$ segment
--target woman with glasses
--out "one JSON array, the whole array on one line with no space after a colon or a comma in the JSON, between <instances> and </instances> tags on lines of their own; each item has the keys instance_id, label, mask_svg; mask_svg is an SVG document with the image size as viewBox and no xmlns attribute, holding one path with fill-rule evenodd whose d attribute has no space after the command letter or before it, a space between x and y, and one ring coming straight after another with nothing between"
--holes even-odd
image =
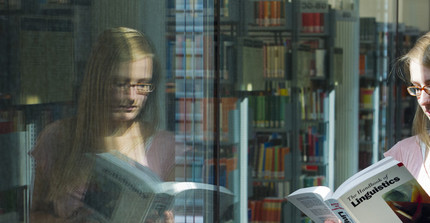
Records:
<instances>
[{"instance_id":1,"label":"woman with glasses","mask_svg":"<svg viewBox=\"0 0 430 223\"><path fill-rule=\"evenodd\" d=\"M82 154L117 151L149 168L163 180L174 180L174 139L172 134L157 129L158 119L156 88L159 80L160 68L153 48L146 36L135 30L121 27L107 30L101 34L91 53L81 87L78 102L77 113L75 117L55 122L44 129L39 137L32 154L36 163L34 186L32 201L31 222L95 222L90 219L91 213L83 207L82 201L87 191L91 164ZM172 221L172 214L167 211L165 221Z\"/></svg>"},{"instance_id":2,"label":"woman with glasses","mask_svg":"<svg viewBox=\"0 0 430 223\"><path fill-rule=\"evenodd\" d=\"M429 128L430 120L430 32L419 38L412 49L399 60L403 65L401 75L410 86L407 88L409 95L416 97L418 104L413 122L413 128L414 136L405 139L399 142L383 155L387 156L391 156L404 163L407 168L418 181L428 194L430 194L430 152L429 154L430 142Z\"/></svg>"},{"instance_id":3,"label":"woman with glasses","mask_svg":"<svg viewBox=\"0 0 430 223\"><path fill-rule=\"evenodd\" d=\"M400 64L403 64L401 76L410 85L407 89L409 94L417 98L418 106L416 110L413 125L414 136L402 140L397 143L388 151L383 155L390 156L403 163L420 184L425 191L430 195L430 156L429 152L430 144L430 137L429 133L430 121L430 31L419 38L412 49L399 60ZM428 204L421 204L416 207L402 207L398 204L399 212L406 213L412 213L412 217L410 222L429 222L426 210L428 210ZM331 221L325 221L325 223L334 223Z\"/></svg>"}]
</instances>

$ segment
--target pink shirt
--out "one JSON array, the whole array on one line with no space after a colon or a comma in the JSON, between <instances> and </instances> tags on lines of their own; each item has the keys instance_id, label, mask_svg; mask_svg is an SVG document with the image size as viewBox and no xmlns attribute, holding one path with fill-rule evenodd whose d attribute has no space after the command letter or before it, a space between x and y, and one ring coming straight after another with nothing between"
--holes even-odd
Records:
<instances>
[{"instance_id":1,"label":"pink shirt","mask_svg":"<svg viewBox=\"0 0 430 223\"><path fill-rule=\"evenodd\" d=\"M402 140L397 143L388 151L384 153L384 156L390 156L403 163L406 167L417 180L426 192L430 195L430 178L424 166L423 157L423 151L421 147L419 138L417 136L413 136Z\"/></svg>"}]
</instances>

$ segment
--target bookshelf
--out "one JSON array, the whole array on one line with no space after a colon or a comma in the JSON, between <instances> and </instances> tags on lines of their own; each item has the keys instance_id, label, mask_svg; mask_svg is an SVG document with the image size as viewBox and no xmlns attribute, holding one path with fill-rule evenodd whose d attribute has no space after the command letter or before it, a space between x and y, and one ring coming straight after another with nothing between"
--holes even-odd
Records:
<instances>
[{"instance_id":1,"label":"bookshelf","mask_svg":"<svg viewBox=\"0 0 430 223\"><path fill-rule=\"evenodd\" d=\"M377 23L375 18L369 17L362 17L360 20L360 31L359 68L360 81L359 100L359 151L358 168L363 169L373 163L378 156L376 151L378 151L378 130L379 110L378 106L379 98L379 80L377 74L377 62L378 60L376 51L378 47L377 36Z\"/></svg>"},{"instance_id":2,"label":"bookshelf","mask_svg":"<svg viewBox=\"0 0 430 223\"><path fill-rule=\"evenodd\" d=\"M334 27L332 25L334 18L327 2L293 1L281 1L281 15L285 12L285 17L281 16L282 22L270 23L271 7L276 7L277 3L273 1L244 1L244 35L239 37L238 48L238 80L236 84L236 90L249 100L250 130L251 136L248 144L250 153L248 162L252 170L252 191L249 195L249 206L251 214L251 221L270 221L266 212L261 207L272 204L278 208L276 213L283 216L284 221L298 222L303 217L293 207L286 205L282 208L272 203L274 198L282 203L284 196L294 190L304 186L319 185L327 185L328 175L328 133L329 93L333 85L333 59L335 51L333 44ZM270 169L274 167L276 173L276 163L285 168L281 178ZM284 160L279 162L279 152ZM272 162L267 163L271 158Z\"/></svg>"},{"instance_id":3,"label":"bookshelf","mask_svg":"<svg viewBox=\"0 0 430 223\"><path fill-rule=\"evenodd\" d=\"M301 24L300 28L296 28L296 39L297 44L293 50L293 70L293 81L292 85L297 87L291 98L296 98L300 113L300 118L296 119L297 126L295 135L298 139L296 145L298 149L294 159L300 158L296 168L300 171L300 175L297 174L296 179L292 184L297 188L321 185L329 186L334 176L330 176L329 169L329 157L334 145L330 145L330 139L335 136L330 135L334 120L328 115L334 112L329 96L334 92L335 68L335 56L338 51L334 46L334 37L336 36L335 17L335 12L326 1L297 1L294 9L297 19L296 23ZM291 210L294 221L306 221L309 219L296 210Z\"/></svg>"},{"instance_id":4,"label":"bookshelf","mask_svg":"<svg viewBox=\"0 0 430 223\"><path fill-rule=\"evenodd\" d=\"M291 3L284 1L243 1L243 25L238 29L243 31L243 35L239 36L237 55L237 81L235 85L235 91L240 97L248 99L249 128L248 133L248 164L250 171L250 177L248 193L248 209L249 217L248 222L261 221L259 222L275 221L279 222L281 217L281 205L283 201L283 197L287 195L291 189L291 175L289 166L291 162L291 124L290 120L292 112L291 99L291 24Z\"/></svg>"},{"instance_id":5,"label":"bookshelf","mask_svg":"<svg viewBox=\"0 0 430 223\"><path fill-rule=\"evenodd\" d=\"M92 37L105 27L119 24L142 28L152 36L158 37L156 47L161 46L165 88L165 123L168 129L175 133L177 154L176 159L176 181L203 182L225 186L233 191L239 204L235 208L235 222L245 222L250 214L251 221L300 222L303 216L282 198L297 188L328 183L334 177L329 174L329 139L333 137L334 105L329 101L335 82L342 75L335 72L342 62L338 60L342 50L334 48L333 39L336 33L333 12L325 0L231 0L209 1L168 0L156 3L74 0L0 0L0 13L8 18L0 21L1 27L7 27L6 34L0 30L0 48L3 55L11 56L0 61L0 69L8 71L0 73L0 134L8 139L10 145L17 141L25 141L25 149L31 148L37 134L47 123L74 114L75 89L80 80ZM375 40L362 39L361 43L365 63L360 81L363 94L359 100L364 107L360 110L360 133L363 155L365 162L380 156L395 131L388 125L395 122L392 93L393 86L388 84L389 59L394 57L386 49L393 49L393 27L387 29L376 24ZM46 56L37 49L26 48L22 51L12 51L23 42L25 46L30 46L30 40L44 41L45 46L53 39L59 40L54 43L61 51L47 57L61 61L61 68L42 65L33 70L33 64L18 66L19 54L26 54L34 58ZM186 209L178 213L198 219L208 213L215 215L217 202L215 198L213 203L207 205L196 199L196 212ZM29 72L34 72L54 88L40 88L43 81L30 77ZM63 30L40 30L34 33L28 23L40 28L60 26ZM405 29L405 46L413 42L415 34L408 35ZM50 74L64 71L65 77L60 80L51 78ZM29 179L21 178L14 181L18 187ZM165 11L154 10L145 4L153 4ZM13 76L21 72L24 84ZM59 88L63 82L73 82L65 88ZM25 99L34 94L38 96L34 101ZM408 107L410 101L404 101L402 111ZM12 153L0 159L9 161ZM205 216L215 220L220 216ZM115 8L121 4L129 8ZM18 37L27 31L27 37ZM11 138L10 131L18 136ZM368 148L373 148L368 158ZM62 94L51 94L60 90ZM92 17L90 13L100 13ZM373 150L378 144L378 151Z\"/></svg>"},{"instance_id":6,"label":"bookshelf","mask_svg":"<svg viewBox=\"0 0 430 223\"><path fill-rule=\"evenodd\" d=\"M420 34L418 29L411 27L406 27L402 24L398 24L398 30L397 35L395 29L396 25L391 23L384 23L378 22L372 17L360 18L360 51L359 64L360 86L359 133L359 169L365 168L383 157L383 153L389 149L396 142L401 139L412 135L411 131L413 115L416 106L414 98L409 97L406 91L406 85L393 75L392 76L394 63L389 62L394 60L406 52ZM400 40L396 42L396 38Z\"/></svg>"},{"instance_id":7,"label":"bookshelf","mask_svg":"<svg viewBox=\"0 0 430 223\"><path fill-rule=\"evenodd\" d=\"M167 0L166 39L167 54L166 73L166 86L167 110L174 112L174 116L167 113L168 130L175 132L176 148L176 168L175 175L176 181L189 181L209 183L226 187L233 191L235 186L240 184L236 177L238 170L238 154L239 142L234 139L234 131L239 131L236 125L232 123L235 115L239 109L238 97L234 93L233 87L236 76L235 56L236 58L237 22L238 10L236 1L220 1L217 9L201 0L193 1ZM194 211L190 209L174 210L178 215L200 217L207 219L219 219L223 217L212 207L218 200L209 198L205 204L197 198Z\"/></svg>"}]
</instances>

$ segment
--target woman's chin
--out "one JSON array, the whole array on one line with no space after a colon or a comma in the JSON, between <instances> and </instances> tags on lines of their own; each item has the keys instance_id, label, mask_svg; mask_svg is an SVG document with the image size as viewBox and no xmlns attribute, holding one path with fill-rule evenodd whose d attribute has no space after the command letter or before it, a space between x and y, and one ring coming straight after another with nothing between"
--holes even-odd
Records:
<instances>
[{"instance_id":1,"label":"woman's chin","mask_svg":"<svg viewBox=\"0 0 430 223\"><path fill-rule=\"evenodd\" d=\"M125 122L132 121L137 117L137 113L131 112L133 113L127 112L116 112L112 114L112 119L117 122Z\"/></svg>"}]
</instances>

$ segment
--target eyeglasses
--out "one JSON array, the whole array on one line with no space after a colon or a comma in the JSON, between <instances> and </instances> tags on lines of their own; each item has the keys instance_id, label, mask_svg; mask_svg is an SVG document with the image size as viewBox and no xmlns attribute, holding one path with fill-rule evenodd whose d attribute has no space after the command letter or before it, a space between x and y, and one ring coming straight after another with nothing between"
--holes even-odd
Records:
<instances>
[{"instance_id":1,"label":"eyeglasses","mask_svg":"<svg viewBox=\"0 0 430 223\"><path fill-rule=\"evenodd\" d=\"M421 96L421 94L423 90L429 95L430 95L430 86L416 87L418 86L411 86L407 88L408 93L412 96L416 96L417 97Z\"/></svg>"},{"instance_id":2,"label":"eyeglasses","mask_svg":"<svg viewBox=\"0 0 430 223\"><path fill-rule=\"evenodd\" d=\"M154 91L155 87L150 83L138 83L134 84L126 83L115 83L113 86L117 89L124 92L124 91L128 91L131 87L136 89L136 93L142 95L147 95L152 92Z\"/></svg>"}]
</instances>

